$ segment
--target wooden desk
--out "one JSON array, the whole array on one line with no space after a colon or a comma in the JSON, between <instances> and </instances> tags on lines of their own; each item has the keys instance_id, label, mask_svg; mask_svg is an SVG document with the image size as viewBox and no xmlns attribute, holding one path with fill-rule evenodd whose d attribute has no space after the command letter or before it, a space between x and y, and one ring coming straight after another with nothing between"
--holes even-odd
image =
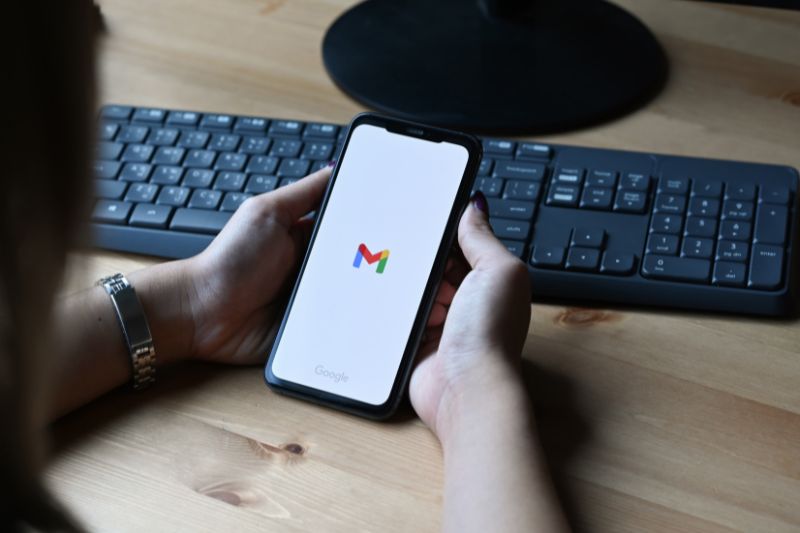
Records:
<instances>
[{"instance_id":1,"label":"wooden desk","mask_svg":"<svg viewBox=\"0 0 800 533\"><path fill-rule=\"evenodd\" d=\"M589 531L799 531L800 522L800 328L796 319L781 321L670 312L535 305L525 356L548 455L576 528ZM373 423L278 396L265 389L259 368L190 366L163 373L156 389L143 395L116 393L68 417L56 428L59 451L47 475L56 491L92 531L434 531L440 523L442 468L438 443L409 412L390 423ZM101 1L109 32L101 59L103 101L344 122L360 109L329 82L319 58L323 30L352 0L128 1ZM667 89L645 109L608 125L542 139L554 142L800 165L800 14L664 0L623 0L660 36L673 64ZM82 287L103 274L153 265L152 259L98 252L75 258L70 288Z\"/></svg>"}]
</instances>

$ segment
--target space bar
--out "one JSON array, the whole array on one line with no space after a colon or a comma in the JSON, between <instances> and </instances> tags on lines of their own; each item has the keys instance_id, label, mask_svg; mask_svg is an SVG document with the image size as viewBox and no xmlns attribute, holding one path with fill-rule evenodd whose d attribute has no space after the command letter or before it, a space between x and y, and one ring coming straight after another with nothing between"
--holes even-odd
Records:
<instances>
[{"instance_id":1,"label":"space bar","mask_svg":"<svg viewBox=\"0 0 800 533\"><path fill-rule=\"evenodd\" d=\"M219 232L231 217L233 213L198 209L190 209L182 208L177 210L170 224L170 229L175 230L202 233L215 234Z\"/></svg>"}]
</instances>

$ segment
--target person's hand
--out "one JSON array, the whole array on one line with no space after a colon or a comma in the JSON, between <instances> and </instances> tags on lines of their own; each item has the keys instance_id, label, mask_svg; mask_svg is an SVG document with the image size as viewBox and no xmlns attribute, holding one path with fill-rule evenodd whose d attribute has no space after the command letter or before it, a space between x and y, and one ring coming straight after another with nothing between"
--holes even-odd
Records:
<instances>
[{"instance_id":1,"label":"person's hand","mask_svg":"<svg viewBox=\"0 0 800 533\"><path fill-rule=\"evenodd\" d=\"M244 202L221 232L206 250L186 262L185 275L189 306L194 326L189 356L199 359L236 364L251 364L263 361L275 335L291 285L290 281L306 249L313 221L302 218L318 206L332 170L326 168L296 182L272 192L253 197Z\"/></svg>"},{"instance_id":2,"label":"person's hand","mask_svg":"<svg viewBox=\"0 0 800 533\"><path fill-rule=\"evenodd\" d=\"M506 393L516 394L516 398L524 397L519 369L521 352L530 322L530 295L529 276L526 266L511 254L493 234L483 209L487 204L481 194L473 200L463 215L458 228L458 240L463 257L451 259L429 320L426 341L420 350L421 360L411 376L410 399L421 419L442 439L446 439L453 426L463 421L465 411L481 410L494 399L506 400Z\"/></svg>"}]
</instances>

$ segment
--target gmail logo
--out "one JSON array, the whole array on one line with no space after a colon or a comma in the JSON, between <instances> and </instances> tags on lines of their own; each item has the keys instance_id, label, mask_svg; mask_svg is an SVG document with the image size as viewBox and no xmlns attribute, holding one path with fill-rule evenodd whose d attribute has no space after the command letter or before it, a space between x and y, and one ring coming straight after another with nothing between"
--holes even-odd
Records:
<instances>
[{"instance_id":1,"label":"gmail logo","mask_svg":"<svg viewBox=\"0 0 800 533\"><path fill-rule=\"evenodd\" d=\"M376 270L376 273L381 274L384 272L389 255L389 250L383 250L376 253L375 254L371 253L365 244L361 243L358 247L353 264L353 268L360 268L362 260L366 260L367 264L372 264L376 262L378 263Z\"/></svg>"}]
</instances>

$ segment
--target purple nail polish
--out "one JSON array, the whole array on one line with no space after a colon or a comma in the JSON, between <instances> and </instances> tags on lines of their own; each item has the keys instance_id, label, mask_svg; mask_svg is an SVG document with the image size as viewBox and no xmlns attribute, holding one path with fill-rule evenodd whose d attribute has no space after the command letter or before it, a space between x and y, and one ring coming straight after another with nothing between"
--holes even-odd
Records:
<instances>
[{"instance_id":1,"label":"purple nail polish","mask_svg":"<svg viewBox=\"0 0 800 533\"><path fill-rule=\"evenodd\" d=\"M475 206L477 208L485 214L488 215L488 204L485 195L480 191L475 191L472 197L472 202Z\"/></svg>"},{"instance_id":2,"label":"purple nail polish","mask_svg":"<svg viewBox=\"0 0 800 533\"><path fill-rule=\"evenodd\" d=\"M335 160L331 160L327 163L327 167L331 167L331 168L335 166L337 161Z\"/></svg>"}]
</instances>

